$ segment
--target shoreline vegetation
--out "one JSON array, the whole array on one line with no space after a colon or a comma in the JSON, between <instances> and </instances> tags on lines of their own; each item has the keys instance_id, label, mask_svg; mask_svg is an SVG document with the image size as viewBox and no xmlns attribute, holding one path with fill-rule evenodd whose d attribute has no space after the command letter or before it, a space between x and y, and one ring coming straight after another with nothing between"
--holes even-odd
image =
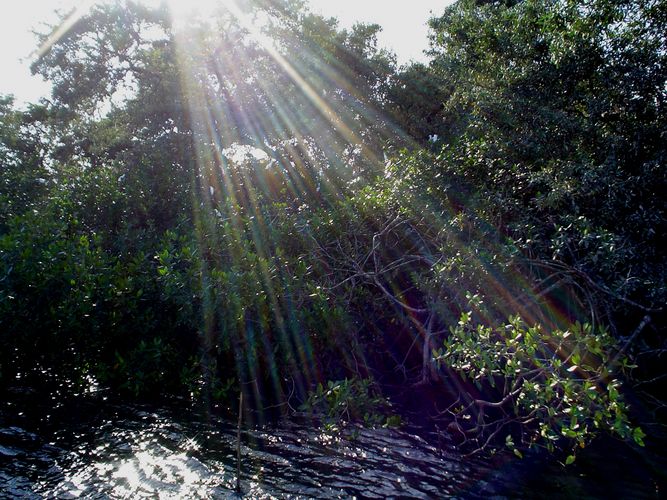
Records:
<instances>
[{"instance_id":1,"label":"shoreline vegetation","mask_svg":"<svg viewBox=\"0 0 667 500\"><path fill-rule=\"evenodd\" d=\"M175 15L167 7L122 0L95 3L88 11L65 14L59 38L43 33L33 71L53 83L52 96L19 111L9 95L0 101L0 390L34 387L57 398L99 387L137 403L177 397L203 408L231 408L248 425L262 424L274 413L314 412L331 428L350 421L381 427L401 426L401 413L422 409L432 425L451 436L464 454L488 456L503 449L521 457L539 448L567 466L600 434L613 435L638 450L661 436L665 419L666 269L667 3L658 1L457 1L430 19L429 62L397 66L394 55L377 47L378 25L358 25L346 30L296 0L225 2L207 16Z\"/></svg>"}]
</instances>

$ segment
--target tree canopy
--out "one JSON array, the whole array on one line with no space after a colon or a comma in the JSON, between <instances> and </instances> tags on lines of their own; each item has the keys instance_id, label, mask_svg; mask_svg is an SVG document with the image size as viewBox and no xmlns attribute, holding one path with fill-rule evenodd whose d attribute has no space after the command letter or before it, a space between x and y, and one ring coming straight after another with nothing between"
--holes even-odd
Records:
<instances>
[{"instance_id":1,"label":"tree canopy","mask_svg":"<svg viewBox=\"0 0 667 500\"><path fill-rule=\"evenodd\" d=\"M451 406L443 413L473 452L507 444L519 455L530 446L568 449L568 461L601 429L642 444L644 435L625 399L624 384L652 380L665 342L665 173L667 16L664 2L592 0L457 1L431 20L429 62L398 67L394 56L377 45L378 26L360 24L346 30L295 0L224 2L209 15L173 17L166 5L155 7L129 0L114 0L65 17L58 37L45 33L33 70L53 82L52 96L24 112L13 108L11 97L0 100L0 336L0 383L6 387L22 379L81 385L92 379L129 397L180 395L208 405L229 405L239 390L259 415L269 406L289 407L292 398L312 407L344 404L325 391L322 381L360 401L355 416L362 417L387 388L429 384L448 395ZM651 397L661 388L651 381Z\"/></svg>"}]
</instances>

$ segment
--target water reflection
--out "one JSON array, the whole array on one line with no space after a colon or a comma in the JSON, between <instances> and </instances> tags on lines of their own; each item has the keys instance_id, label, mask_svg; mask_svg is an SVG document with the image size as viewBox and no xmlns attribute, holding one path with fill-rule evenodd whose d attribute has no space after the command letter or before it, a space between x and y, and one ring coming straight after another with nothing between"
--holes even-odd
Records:
<instances>
[{"instance_id":1,"label":"water reflection","mask_svg":"<svg viewBox=\"0 0 667 500\"><path fill-rule=\"evenodd\" d=\"M83 408L67 422L62 414L46 419L17 418L26 426L35 426L36 434L19 427L4 427L0 433L0 495L29 498L202 498L235 496L236 453L235 430L231 423L213 418L205 425L200 419L177 417L168 411L158 413L130 407L98 403ZM438 450L411 432L382 429L374 430L354 428L340 435L334 435L292 422L266 429L247 431L243 433L243 494L253 498L302 497L354 497L384 498L391 496L426 497L455 495L468 489L474 463L463 464L452 450Z\"/></svg>"},{"instance_id":2,"label":"water reflection","mask_svg":"<svg viewBox=\"0 0 667 500\"><path fill-rule=\"evenodd\" d=\"M165 498L236 498L236 430L233 424L221 419L207 418L179 410L146 411L142 408L110 404L98 398L77 398L47 411L34 401L23 405L8 401L0 403L0 498ZM585 478L576 468L551 470L542 462L529 466L526 462L462 460L446 437L408 430L348 428L343 434L334 435L315 429L308 422L298 423L293 421L266 428L243 432L243 495L249 498L385 498L389 497L436 498L521 498L562 498L570 490L572 499L584 496L604 498L606 492L629 493L636 498L650 498L655 489L646 478L634 473L620 485L595 477ZM524 471L523 484L517 482L516 469Z\"/></svg>"}]
</instances>

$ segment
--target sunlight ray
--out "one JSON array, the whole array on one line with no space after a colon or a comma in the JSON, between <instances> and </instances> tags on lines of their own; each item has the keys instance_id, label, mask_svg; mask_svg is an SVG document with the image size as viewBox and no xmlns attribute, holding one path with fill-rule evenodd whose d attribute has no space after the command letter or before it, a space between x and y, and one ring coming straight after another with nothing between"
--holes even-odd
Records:
<instances>
[{"instance_id":1,"label":"sunlight ray","mask_svg":"<svg viewBox=\"0 0 667 500\"><path fill-rule=\"evenodd\" d=\"M56 26L52 32L42 43L33 54L34 60L38 60L42 57L83 18L87 15L92 7L96 4L98 0L80 0L78 4L62 22Z\"/></svg>"}]
</instances>

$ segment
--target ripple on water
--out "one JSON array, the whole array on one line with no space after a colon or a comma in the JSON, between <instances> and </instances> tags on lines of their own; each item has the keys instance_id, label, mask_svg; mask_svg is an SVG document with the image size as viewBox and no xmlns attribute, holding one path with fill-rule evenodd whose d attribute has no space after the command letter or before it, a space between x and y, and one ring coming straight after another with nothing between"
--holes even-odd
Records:
<instances>
[{"instance_id":1,"label":"ripple on water","mask_svg":"<svg viewBox=\"0 0 667 500\"><path fill-rule=\"evenodd\" d=\"M168 410L158 411L99 403L87 408L75 408L80 414L72 419L53 413L45 424L38 416L32 420L24 416L18 419L5 406L0 409L0 498L149 498L172 499L236 497L236 430L233 423L211 417L205 425L195 415ZM341 435L326 434L306 423L290 422L268 428L245 431L243 435L243 491L248 498L349 498L354 496L368 498L407 497L414 498L455 497L468 498L498 498L497 491L509 491L512 497L535 497L538 490L519 492L503 484L506 464L492 465L482 460L462 460L450 442L440 436L423 437L404 430L388 429L371 430L352 426Z\"/></svg>"},{"instance_id":2,"label":"ripple on water","mask_svg":"<svg viewBox=\"0 0 667 500\"><path fill-rule=\"evenodd\" d=\"M97 409L86 419L73 419L61 428L53 428L58 417L50 416L46 426L35 426L41 432L33 433L16 426L0 427L0 495L21 498L188 498L233 497L236 478L236 438L234 425L221 419L205 425L193 418L175 417L168 411L160 412L110 405ZM446 461L441 453L420 437L396 430L354 428L354 438L324 433L309 426L291 422L271 428L243 432L243 491L252 498L297 497L352 497L384 498L388 496L431 497L453 492L456 484L466 484L455 476L466 473L459 463Z\"/></svg>"}]
</instances>

